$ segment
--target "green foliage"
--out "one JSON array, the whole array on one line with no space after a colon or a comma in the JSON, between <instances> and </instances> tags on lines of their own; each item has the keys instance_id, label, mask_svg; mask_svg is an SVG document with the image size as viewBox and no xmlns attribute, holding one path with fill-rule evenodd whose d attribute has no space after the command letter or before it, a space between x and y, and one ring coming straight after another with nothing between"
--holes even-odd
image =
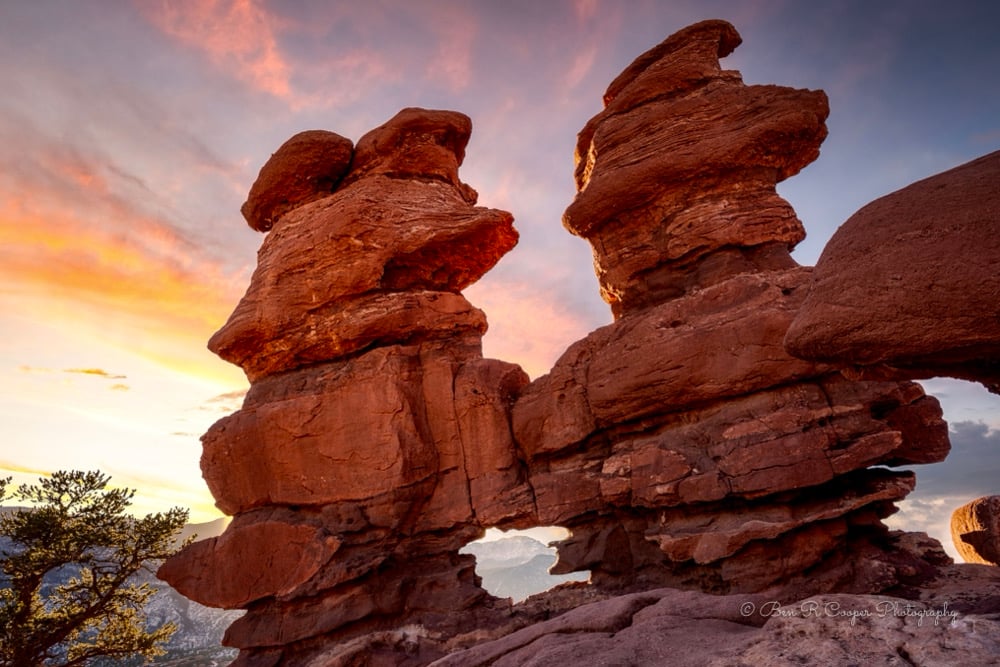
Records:
<instances>
[{"instance_id":1,"label":"green foliage","mask_svg":"<svg viewBox=\"0 0 1000 667\"><path fill-rule=\"evenodd\" d=\"M144 605L156 590L148 584L135 584L133 576L143 569L152 572L154 566L180 549L175 538L188 519L188 511L179 508L138 518L127 514L135 490L106 488L110 478L102 473L60 471L34 485L21 485L8 498L31 506L0 515L0 533L13 544L0 551L4 587L0 592L0 667L21 667L85 665L97 658L150 658L164 653L159 647L176 629L171 623L148 631L145 626ZM0 501L6 500L10 478L0 481Z\"/></svg>"}]
</instances>

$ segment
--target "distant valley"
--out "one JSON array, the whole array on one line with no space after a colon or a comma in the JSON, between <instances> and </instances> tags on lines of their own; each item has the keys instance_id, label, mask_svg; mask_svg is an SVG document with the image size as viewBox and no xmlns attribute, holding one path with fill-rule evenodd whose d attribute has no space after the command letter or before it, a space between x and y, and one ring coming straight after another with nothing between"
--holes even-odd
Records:
<instances>
[{"instance_id":1,"label":"distant valley","mask_svg":"<svg viewBox=\"0 0 1000 667\"><path fill-rule=\"evenodd\" d=\"M226 665L236 658L237 650L221 647L221 641L227 627L245 612L220 610L203 606L187 599L151 574L143 572L137 581L149 583L157 589L146 609L150 626L155 627L171 621L179 627L165 647L168 653L146 664L168 667L208 667ZM220 535L230 519L221 518L212 522L186 525L179 538L183 539L196 534L199 540ZM74 573L63 569L46 581L48 585L53 586L68 580ZM0 534L0 551L10 550L11 542L4 536ZM1 507L0 512L6 513L20 509L15 507ZM119 661L105 663L110 666L128 664ZM0 574L0 588L7 584ZM95 663L95 667L101 667L99 663Z\"/></svg>"}]
</instances>

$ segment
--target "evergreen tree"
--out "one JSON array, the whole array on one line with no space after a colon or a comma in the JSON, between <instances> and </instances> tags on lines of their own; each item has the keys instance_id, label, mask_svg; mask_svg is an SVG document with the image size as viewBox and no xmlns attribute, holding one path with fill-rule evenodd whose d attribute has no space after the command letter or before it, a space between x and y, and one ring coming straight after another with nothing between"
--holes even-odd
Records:
<instances>
[{"instance_id":1,"label":"evergreen tree","mask_svg":"<svg viewBox=\"0 0 1000 667\"><path fill-rule=\"evenodd\" d=\"M0 534L8 540L0 551L0 667L83 666L98 658L150 658L164 653L160 647L177 629L171 624L147 630L144 606L156 589L146 583L138 584L133 577L142 569L152 572L158 563L178 550L177 536L188 519L188 511L179 508L138 518L126 513L136 491L106 488L110 478L99 472L58 472L34 485L21 485L8 497L28 506L0 514ZM0 481L0 501L7 500L9 478Z\"/></svg>"}]
</instances>

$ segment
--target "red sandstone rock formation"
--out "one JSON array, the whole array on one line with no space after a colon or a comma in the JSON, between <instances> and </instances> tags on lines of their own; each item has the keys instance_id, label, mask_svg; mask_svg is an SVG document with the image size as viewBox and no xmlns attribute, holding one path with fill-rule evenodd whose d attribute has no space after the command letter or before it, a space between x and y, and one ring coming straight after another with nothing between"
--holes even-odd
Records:
<instances>
[{"instance_id":1,"label":"red sandstone rock formation","mask_svg":"<svg viewBox=\"0 0 1000 667\"><path fill-rule=\"evenodd\" d=\"M345 159L343 139L329 133L304 133L286 143L264 167L243 210L254 228L274 227L265 239L248 292L209 347L245 370L252 384L242 409L214 425L204 437L203 472L220 508L236 517L222 537L196 543L165 564L159 574L187 596L208 605L249 611L229 629L225 642L242 649L240 664L287 664L286 645L343 645L343 655L374 650L367 640L352 648L351 641L387 627L416 623L441 635L488 612L487 595L473 579L473 557L457 555L463 545L482 534L482 526L531 518L535 508L509 431L509 404L527 378L518 366L481 357L480 339L486 328L485 316L459 293L489 269L517 240L510 213L475 206L476 192L459 181L457 172L471 128L469 119L459 113L408 109L363 137ZM350 163L347 174L327 177Z\"/></svg>"},{"instance_id":2,"label":"red sandstone rock formation","mask_svg":"<svg viewBox=\"0 0 1000 667\"><path fill-rule=\"evenodd\" d=\"M952 515L950 525L953 542L963 560L968 563L977 563L989 565L1000 565L1000 496L985 496L972 501L956 509Z\"/></svg>"},{"instance_id":3,"label":"red sandstone rock formation","mask_svg":"<svg viewBox=\"0 0 1000 667\"><path fill-rule=\"evenodd\" d=\"M353 153L353 143L348 139L326 130L314 130L299 133L287 141L274 153L261 170L241 211L252 229L264 232L269 231L277 220L285 213L302 205L331 194L350 167Z\"/></svg>"},{"instance_id":4,"label":"red sandstone rock formation","mask_svg":"<svg viewBox=\"0 0 1000 667\"><path fill-rule=\"evenodd\" d=\"M1000 150L914 184L867 204L842 225L827 244L815 269L809 294L788 332L786 343L791 353L802 358L855 366L866 376L925 378L942 375L978 381L995 393L1000 393Z\"/></svg>"},{"instance_id":5,"label":"red sandstone rock formation","mask_svg":"<svg viewBox=\"0 0 1000 667\"><path fill-rule=\"evenodd\" d=\"M407 109L350 147L337 135L311 132L292 139L266 164L243 209L252 227L270 231L246 295L209 347L246 371L252 385L241 410L215 424L204 437L203 472L220 508L236 517L222 537L193 544L162 567L159 574L185 594L207 605L248 610L229 630L225 642L242 650L237 665L417 665L612 592L667 584L717 593L762 592L781 601L824 590L879 591L926 572L934 565L891 535L880 522L913 486L913 475L872 467L940 461L949 447L938 404L913 383L848 381L833 366L792 358L782 342L804 298L810 273L788 254L804 231L773 186L815 158L825 133L826 101L823 93L743 84L738 73L720 70L719 59L740 43L732 25L712 20L681 31L636 60L608 89L605 108L580 134L577 197L563 218L567 228L592 242L601 285L617 320L571 346L549 374L530 384L518 366L480 356L485 317L459 293L495 264L517 241L509 213L474 206L477 195L457 177L471 125L460 113ZM592 570L594 586L576 585L516 608L483 592L462 547L489 526L520 527L566 525L574 534L560 545L556 571Z\"/></svg>"},{"instance_id":6,"label":"red sandstone rock formation","mask_svg":"<svg viewBox=\"0 0 1000 667\"><path fill-rule=\"evenodd\" d=\"M591 241L603 292L617 319L570 347L549 373L524 389L513 409L513 432L527 459L540 522L564 525L574 534L560 545L556 573L591 569L593 582L606 587L665 584L725 593L774 589L874 591L894 583L905 571L893 565L892 547L881 521L912 488L913 476L869 467L940 461L950 448L938 404L912 383L848 381L830 366L797 360L785 352L782 339L806 295L811 270L798 266L788 253L804 233L790 206L775 193L774 185L815 158L825 133L826 99L822 92L743 84L737 72L720 70L718 59L740 44L734 28L723 21L706 21L683 30L639 58L607 90L604 110L585 125L578 144L577 197L563 216L567 228Z\"/></svg>"},{"instance_id":7,"label":"red sandstone rock formation","mask_svg":"<svg viewBox=\"0 0 1000 667\"><path fill-rule=\"evenodd\" d=\"M721 21L707 21L678 32L637 59L609 87L604 96L605 109L589 121L579 135L576 152L577 197L563 215L566 228L591 242L603 295L617 315L681 295L696 287L711 285L735 274L795 267L786 252L806 235L791 206L776 194L774 184L793 175L816 158L826 133L827 99L821 91L806 91L774 86L744 86L739 73L720 69L719 58L730 54L742 41L733 26Z\"/></svg>"}]
</instances>

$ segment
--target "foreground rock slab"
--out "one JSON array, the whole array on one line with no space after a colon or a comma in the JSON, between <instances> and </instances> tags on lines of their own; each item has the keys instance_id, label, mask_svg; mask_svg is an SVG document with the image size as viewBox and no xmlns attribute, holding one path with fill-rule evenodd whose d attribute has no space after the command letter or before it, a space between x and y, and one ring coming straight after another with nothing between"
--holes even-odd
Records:
<instances>
[{"instance_id":1,"label":"foreground rock slab","mask_svg":"<svg viewBox=\"0 0 1000 667\"><path fill-rule=\"evenodd\" d=\"M940 667L957 664L994 665L1000 653L1000 579L958 567L950 571L941 586L945 589L963 576L979 596L975 608L966 600L922 600L880 595L824 594L784 604L765 595L713 596L691 591L659 589L586 604L556 618L531 625L499 639L451 654L431 664L435 667L561 667L570 664L629 666L668 665L675 667L733 667L853 664Z\"/></svg>"}]
</instances>

